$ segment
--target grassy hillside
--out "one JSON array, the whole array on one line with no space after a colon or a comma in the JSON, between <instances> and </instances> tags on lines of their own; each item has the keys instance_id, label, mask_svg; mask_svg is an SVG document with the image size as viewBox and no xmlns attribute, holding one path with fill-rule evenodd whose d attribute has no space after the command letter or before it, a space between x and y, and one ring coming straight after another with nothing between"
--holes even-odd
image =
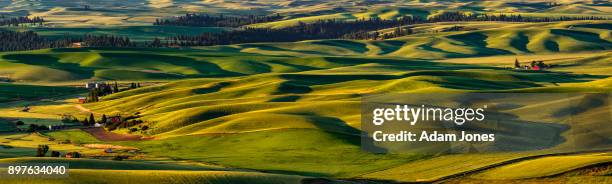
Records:
<instances>
[{"instance_id":1,"label":"grassy hillside","mask_svg":"<svg viewBox=\"0 0 612 184\"><path fill-rule=\"evenodd\" d=\"M220 171L146 171L140 170L136 171L130 170L103 170L75 169L70 171L69 178L61 178L43 179L39 178L17 179L4 179L4 182L17 184L26 183L58 184L69 183L80 183L84 182L91 183L115 183L119 184L140 183L180 183L184 184L193 183L206 183L217 184L240 183L248 182L249 183L261 183L296 184L301 183L304 177L270 174L246 172Z\"/></svg>"},{"instance_id":2,"label":"grassy hillside","mask_svg":"<svg viewBox=\"0 0 612 184\"><path fill-rule=\"evenodd\" d=\"M493 169L474 176L474 178L495 180L512 179L521 179L530 178L551 176L583 167L591 165L595 165L601 163L610 163L611 156L599 154L591 154L589 155L563 156L548 157L525 161ZM548 167L552 165L555 167Z\"/></svg>"},{"instance_id":3,"label":"grassy hillside","mask_svg":"<svg viewBox=\"0 0 612 184\"><path fill-rule=\"evenodd\" d=\"M64 95L77 93L85 91L78 88L71 87L55 86L28 85L20 84L0 83L0 102L13 101L17 100L30 99L49 98L56 97Z\"/></svg>"},{"instance_id":4,"label":"grassy hillside","mask_svg":"<svg viewBox=\"0 0 612 184\"><path fill-rule=\"evenodd\" d=\"M153 136L154 140L134 142L117 142L116 144L140 148L149 155L218 164L234 167L313 176L356 177L395 167L423 157L423 155L378 155L362 152L359 147L360 123L359 95L366 93L410 92L610 92L612 87L610 75L609 31L605 28L606 22L590 23L580 21L572 23L510 24L500 28L483 27L479 30L433 34L426 33L384 41L318 40L293 43L276 43L248 44L187 49L56 49L22 52L2 53L5 73L24 71L18 68L38 67L45 70L65 73L73 78L69 80L85 80L90 78L128 80L169 80L200 77L204 78L182 80L121 92L102 98L102 102L83 105L98 114L139 114L150 128L136 133ZM516 57L526 64L531 60L542 60L557 66L545 72L535 72L511 70ZM83 113L72 105L36 107L35 113L67 112L82 118L90 113ZM408 180L441 178L446 175L436 171L413 174ZM60 141L74 135L90 141L78 132L48 133ZM501 161L524 154L503 156L491 155L493 160ZM474 162L465 168L476 168L484 166ZM322 160L327 163L325 167L320 166ZM535 25L542 28L528 28ZM49 80L41 77L39 81Z\"/></svg>"},{"instance_id":5,"label":"grassy hillside","mask_svg":"<svg viewBox=\"0 0 612 184\"><path fill-rule=\"evenodd\" d=\"M332 68L357 64L372 63L368 59L379 57L393 57L399 60L405 58L414 60L455 58L462 57L478 57L494 55L529 54L607 50L612 47L608 21L597 21L593 23L582 21L567 23L507 24L481 28L477 30L436 34L424 33L383 41L320 40L291 43L272 43L250 44L210 47L204 47L197 49L101 49L92 48L72 49L54 49L20 52L9 52L0 54L0 73L12 80L26 82L47 81L51 82L93 79L114 80L162 80L204 77L221 77L242 76L265 73L278 73L297 72ZM357 60L344 61L326 56L348 56L361 57ZM43 72L51 75L45 76L37 75Z\"/></svg>"},{"instance_id":6,"label":"grassy hillside","mask_svg":"<svg viewBox=\"0 0 612 184\"><path fill-rule=\"evenodd\" d=\"M30 163L64 163L69 165L71 169L90 169L113 170L224 170L223 168L217 167L209 167L189 165L163 164L157 164L144 162L132 161L113 161L109 160L89 159L75 159L57 158L23 157L18 158L12 158L0 159L0 163L23 163L21 164Z\"/></svg>"},{"instance_id":7,"label":"grassy hillside","mask_svg":"<svg viewBox=\"0 0 612 184\"><path fill-rule=\"evenodd\" d=\"M360 94L367 93L394 92L554 92L564 91L581 92L609 92L612 86L608 74L590 75L554 72L567 66L577 73L589 70L593 63L609 63L609 53L589 53L583 56L557 54L561 59L555 62L560 66L549 72L531 72L508 70L503 67L512 66L513 58L495 67L483 64L449 63L396 59L361 59L349 57L329 57L323 62L305 62L296 59L293 64L318 64L319 69L293 73L265 74L219 79L193 79L174 82L158 86L141 88L104 97L102 102L84 105L98 113L114 114L118 113L133 114L138 112L151 128L143 133L156 136L155 140L140 142L125 142L119 144L138 147L151 154L222 164L237 167L320 176L335 176L352 177L395 166L404 162L423 157L419 155L374 155L361 152L359 146L360 111L359 106ZM433 173L429 174L420 173L412 179L440 177ZM503 160L523 154L498 157L492 154L493 158ZM524 57L541 58L554 57L549 55L532 55ZM489 57L490 61L502 60L508 56ZM320 160L326 160L326 167L319 166ZM259 144L248 144L255 139ZM476 160L470 164L484 163ZM265 159L274 154L273 160ZM297 154L300 162L295 162Z\"/></svg>"},{"instance_id":8,"label":"grassy hillside","mask_svg":"<svg viewBox=\"0 0 612 184\"><path fill-rule=\"evenodd\" d=\"M56 125L64 113L83 119L93 113L98 119L103 115L135 116L144 122L131 133L123 127L113 133L147 137L128 141L111 141L79 128L39 133L0 133L0 163L68 162L72 170L68 179L49 179L5 180L10 183L303 183L314 177L323 177L408 182L507 182L511 180L530 182L545 182L552 177L551 182L609 181L609 167L600 165L610 163L610 153L583 153L578 151L609 147L611 130L600 126L564 120L567 116L558 114L573 98L539 102L511 99L517 106L502 111L516 116L515 126L529 126L534 132L553 133L562 140L543 147L529 147L530 143L540 142L538 138L501 133L509 145L526 150L521 152L469 154L374 154L361 149L361 96L373 93L466 93L470 92L513 93L612 93L612 21L569 21L541 23L479 22L443 23L411 25L416 34L387 40L315 40L281 43L260 43L187 48L69 48L0 53L0 81L0 102L22 98L23 101L0 103L0 130L15 130L14 121L21 120L27 124ZM100 2L87 9L77 2L27 1L0 2L0 12L12 15L42 16L49 21L46 27L5 27L1 29L34 30L45 36L60 37L65 31L77 35L88 33L133 36L136 41L177 34L194 34L219 31L223 28L165 27L149 26L154 19L192 12L243 14L262 14L282 13L286 20L249 26L278 28L321 19L353 20L367 18L391 19L406 15L427 17L446 11L513 13L529 16L610 16L607 3L565 0L554 6L544 1L531 2L505 1L445 1L411 0L387 2L375 1L194 1L150 1ZM89 80L160 82L153 85L129 90L102 97L99 103L77 104L75 97L83 92L67 85L80 85ZM87 159L32 158L39 144L49 145L54 152L80 151ZM576 114L575 119L606 123L610 110L600 106ZM516 58L525 66L536 59L555 66L545 71L512 70ZM137 151L131 152L104 153L104 148L115 146ZM531 156L569 150L577 153L536 157ZM116 155L130 155L126 161L109 161ZM444 31L452 26L461 26L463 31ZM25 105L32 106L30 112L18 111Z\"/></svg>"}]
</instances>

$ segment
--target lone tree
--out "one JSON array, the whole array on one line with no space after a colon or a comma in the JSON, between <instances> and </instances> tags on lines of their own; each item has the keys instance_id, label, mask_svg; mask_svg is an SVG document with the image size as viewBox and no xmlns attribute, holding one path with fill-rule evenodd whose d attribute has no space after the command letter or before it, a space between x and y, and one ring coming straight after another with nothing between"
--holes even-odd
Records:
<instances>
[{"instance_id":1,"label":"lone tree","mask_svg":"<svg viewBox=\"0 0 612 184\"><path fill-rule=\"evenodd\" d=\"M521 67L520 64L519 60L516 58L515 59L514 67L516 68L520 68Z\"/></svg>"},{"instance_id":2,"label":"lone tree","mask_svg":"<svg viewBox=\"0 0 612 184\"><path fill-rule=\"evenodd\" d=\"M82 121L82 125L84 126L88 126L89 124L88 119L86 118Z\"/></svg>"},{"instance_id":3,"label":"lone tree","mask_svg":"<svg viewBox=\"0 0 612 184\"><path fill-rule=\"evenodd\" d=\"M47 145L38 145L38 147L36 157L44 157L48 151L49 150L49 146Z\"/></svg>"},{"instance_id":4,"label":"lone tree","mask_svg":"<svg viewBox=\"0 0 612 184\"><path fill-rule=\"evenodd\" d=\"M107 118L105 114L102 115L101 123L106 123L107 122Z\"/></svg>"},{"instance_id":5,"label":"lone tree","mask_svg":"<svg viewBox=\"0 0 612 184\"><path fill-rule=\"evenodd\" d=\"M91 113L89 118L89 122L88 125L92 125L95 124L96 121L95 120L93 113Z\"/></svg>"},{"instance_id":6,"label":"lone tree","mask_svg":"<svg viewBox=\"0 0 612 184\"><path fill-rule=\"evenodd\" d=\"M118 85L116 81L115 80L113 87L113 93L118 93L119 91Z\"/></svg>"}]
</instances>

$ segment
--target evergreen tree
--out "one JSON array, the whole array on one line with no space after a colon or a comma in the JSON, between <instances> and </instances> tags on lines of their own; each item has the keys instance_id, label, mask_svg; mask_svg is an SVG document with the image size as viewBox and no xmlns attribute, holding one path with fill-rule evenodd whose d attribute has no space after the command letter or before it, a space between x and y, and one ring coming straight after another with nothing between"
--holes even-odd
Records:
<instances>
[{"instance_id":1,"label":"evergreen tree","mask_svg":"<svg viewBox=\"0 0 612 184\"><path fill-rule=\"evenodd\" d=\"M90 126L94 124L95 124L96 121L95 120L93 113L90 113L89 121L88 126Z\"/></svg>"},{"instance_id":2,"label":"evergreen tree","mask_svg":"<svg viewBox=\"0 0 612 184\"><path fill-rule=\"evenodd\" d=\"M118 93L119 91L118 85L116 81L115 80L113 87L113 93Z\"/></svg>"},{"instance_id":3,"label":"evergreen tree","mask_svg":"<svg viewBox=\"0 0 612 184\"><path fill-rule=\"evenodd\" d=\"M514 67L516 68L520 68L521 67L520 64L519 60L516 58L515 59Z\"/></svg>"},{"instance_id":4,"label":"evergreen tree","mask_svg":"<svg viewBox=\"0 0 612 184\"><path fill-rule=\"evenodd\" d=\"M107 122L107 118L105 114L102 115L101 123L106 123Z\"/></svg>"}]
</instances>

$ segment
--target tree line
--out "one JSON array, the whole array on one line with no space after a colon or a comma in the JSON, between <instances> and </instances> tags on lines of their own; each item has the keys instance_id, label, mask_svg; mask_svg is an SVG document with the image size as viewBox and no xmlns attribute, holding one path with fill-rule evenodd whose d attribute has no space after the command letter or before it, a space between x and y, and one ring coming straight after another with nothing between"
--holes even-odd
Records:
<instances>
[{"instance_id":1,"label":"tree line","mask_svg":"<svg viewBox=\"0 0 612 184\"><path fill-rule=\"evenodd\" d=\"M0 51L10 51L29 50L33 50L47 48L52 48L67 47L71 42L65 39L61 40L52 41L40 36L32 31L19 32L13 31L0 31L0 47Z\"/></svg>"},{"instance_id":2,"label":"tree line","mask_svg":"<svg viewBox=\"0 0 612 184\"><path fill-rule=\"evenodd\" d=\"M541 17L527 16L523 16L519 14L509 14L511 15L503 14L496 15L494 14L468 14L464 12L451 11L449 12L445 12L428 18L428 23L443 22L451 22L474 21L493 21L516 22L554 22L561 21L584 20L607 20L609 19L604 17L588 16L576 16L568 17L570 16L548 17Z\"/></svg>"},{"instance_id":3,"label":"tree line","mask_svg":"<svg viewBox=\"0 0 612 184\"><path fill-rule=\"evenodd\" d=\"M30 18L26 16L14 17L6 17L3 15L1 16L0 17L0 26L18 26L21 24L37 24L42 25L44 21L44 19L40 17L36 16L37 17Z\"/></svg>"},{"instance_id":4,"label":"tree line","mask_svg":"<svg viewBox=\"0 0 612 184\"><path fill-rule=\"evenodd\" d=\"M310 23L299 22L298 25L279 29L259 28L248 28L217 33L205 33L198 35L181 35L167 38L165 43L159 40L148 46L155 47L178 46L204 46L234 44L264 42L288 42L319 39L347 39L370 40L379 40L393 38L413 34L413 30L407 26L417 24L443 22L482 21L528 22L547 22L560 21L583 20L605 20L608 18L591 16L575 17L526 17L519 14L515 15L498 14L500 15L484 14L480 15L474 14L468 14L461 12L445 12L425 19L417 16L404 16L397 19L381 19L377 18L361 19L354 21L320 20ZM384 29L392 29L392 31L385 32L377 31Z\"/></svg>"},{"instance_id":5,"label":"tree line","mask_svg":"<svg viewBox=\"0 0 612 184\"><path fill-rule=\"evenodd\" d=\"M167 42L161 42L161 40L155 40L149 45L153 47L160 46L204 46L234 44L245 43L268 42L288 42L319 39L367 39L382 36L385 34L375 33L368 33L372 31L387 28L396 28L390 34L386 34L385 38L401 36L412 34L412 30L402 26L423 22L423 20L417 17L404 16L398 19L381 19L377 18L361 19L355 21L319 20L312 23L299 22L298 25L279 29L261 28L248 28L217 33L205 33L198 35L180 35L166 38Z\"/></svg>"},{"instance_id":6,"label":"tree line","mask_svg":"<svg viewBox=\"0 0 612 184\"><path fill-rule=\"evenodd\" d=\"M184 26L207 27L239 27L245 25L281 20L283 17L278 14L271 16L257 16L253 15L245 16L224 16L223 14L215 16L215 15L188 13L184 16L180 16L170 19L157 19L152 25L173 26Z\"/></svg>"},{"instance_id":7,"label":"tree line","mask_svg":"<svg viewBox=\"0 0 612 184\"><path fill-rule=\"evenodd\" d=\"M413 34L410 25L440 22L485 21L530 22L544 22L578 20L607 20L607 18L590 16L576 17L528 17L517 14L500 14L496 15L490 14L469 14L462 12L444 12L426 19L418 16L405 16L395 19L383 19L377 18L361 19L353 21L327 20L320 20L310 23L299 22L297 25L279 29L261 28L245 28L215 33L204 33L197 35L180 35L153 40L137 44L126 37L103 35L86 35L78 37L68 37L57 40L48 40L39 36L33 32L0 31L0 51L32 50L46 48L68 47L77 42L86 47L179 47L220 45L265 42L289 42L322 39L343 39L376 40L388 39ZM182 18L178 18L173 21L159 20L155 24L164 25L203 25L226 26L232 27L262 21L269 21L273 19L280 19L280 15L267 17L255 16L238 17L228 16L215 16L195 14L188 14Z\"/></svg>"},{"instance_id":8,"label":"tree line","mask_svg":"<svg viewBox=\"0 0 612 184\"><path fill-rule=\"evenodd\" d=\"M74 37L67 36L63 38L54 40L48 39L39 35L32 31L19 32L7 30L1 30L0 33L0 51L11 51L32 50L48 48L63 48L73 46L74 43L83 43L79 46L96 47L136 47L136 44L127 37L123 37L106 35L94 35L72 36Z\"/></svg>"}]
</instances>

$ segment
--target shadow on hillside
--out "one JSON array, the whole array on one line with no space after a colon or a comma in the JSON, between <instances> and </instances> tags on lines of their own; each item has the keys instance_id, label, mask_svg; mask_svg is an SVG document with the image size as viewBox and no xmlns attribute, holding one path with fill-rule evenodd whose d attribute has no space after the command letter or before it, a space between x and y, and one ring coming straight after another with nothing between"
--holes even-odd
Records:
<instances>
[{"instance_id":1,"label":"shadow on hillside","mask_svg":"<svg viewBox=\"0 0 612 184\"><path fill-rule=\"evenodd\" d=\"M346 40L322 40L318 41L310 42L313 43L311 44L329 46L338 47L350 50L350 51L358 53L364 53L368 51L370 49L368 49L366 44L354 41Z\"/></svg>"},{"instance_id":2,"label":"shadow on hillside","mask_svg":"<svg viewBox=\"0 0 612 184\"><path fill-rule=\"evenodd\" d=\"M529 39L525 34L524 32L519 32L516 37L513 37L510 41L510 45L518 50L526 53L530 53L530 52L527 47L528 43L529 43Z\"/></svg>"},{"instance_id":3,"label":"shadow on hillside","mask_svg":"<svg viewBox=\"0 0 612 184\"><path fill-rule=\"evenodd\" d=\"M179 56L144 53L99 53L102 57L100 64L103 65L120 66L137 68L161 70L162 71L172 73L178 73L193 77L212 76L236 76L240 74L225 70L216 64L208 62L196 60L192 58ZM189 68L197 71L197 74L181 72L181 68ZM173 65L174 66L182 67L175 69L180 71L174 71Z\"/></svg>"},{"instance_id":4,"label":"shadow on hillside","mask_svg":"<svg viewBox=\"0 0 612 184\"><path fill-rule=\"evenodd\" d=\"M377 54L382 55L389 54L394 52L400 49L407 42L395 40L383 40L385 41L381 41L371 42L372 45L376 46L381 49L381 52L377 53Z\"/></svg>"},{"instance_id":5,"label":"shadow on hillside","mask_svg":"<svg viewBox=\"0 0 612 184\"><path fill-rule=\"evenodd\" d=\"M38 66L60 70L69 72L73 74L77 74L81 78L90 78L94 76L94 69L90 68L82 67L76 63L66 63L60 62L60 58L51 55L45 54L10 54L2 56L4 59L11 60L16 63L21 63L25 64Z\"/></svg>"},{"instance_id":6,"label":"shadow on hillside","mask_svg":"<svg viewBox=\"0 0 612 184\"><path fill-rule=\"evenodd\" d=\"M436 77L436 80L432 80L422 79L431 83L438 84L442 87L453 89L474 90L502 90L541 87L541 82L556 83L584 82L607 77L603 76L583 74L573 74L569 73L541 71L537 72L529 71L516 71L504 68L462 64L454 64L425 61L410 61L387 59L377 59L373 61L369 59L357 58L341 58L331 57L325 58L328 62L346 65L355 65L366 64L375 62L384 66L398 70L405 70L404 74L357 74L353 73L307 74L300 73L280 74L281 78L287 80L282 86L277 94L304 94L312 91L312 86L334 84L353 81L364 80L375 80L379 81L399 79L419 76ZM498 76L503 77L498 80Z\"/></svg>"},{"instance_id":7,"label":"shadow on hillside","mask_svg":"<svg viewBox=\"0 0 612 184\"><path fill-rule=\"evenodd\" d=\"M597 45L589 46L590 48L588 49L594 49L601 50L610 48L612 45L610 41L602 39L601 38L599 34L597 34L589 32L572 30L560 29L551 29L551 33L553 34L565 36L579 41L591 43L597 43Z\"/></svg>"},{"instance_id":8,"label":"shadow on hillside","mask_svg":"<svg viewBox=\"0 0 612 184\"><path fill-rule=\"evenodd\" d=\"M483 56L498 55L513 54L512 52L505 50L501 49L489 48L486 40L490 37L489 36L481 32L472 32L470 33L460 34L448 36L448 38L455 40L460 41L464 43L468 46L472 46L477 52L476 54L473 54L473 56Z\"/></svg>"},{"instance_id":9,"label":"shadow on hillside","mask_svg":"<svg viewBox=\"0 0 612 184\"><path fill-rule=\"evenodd\" d=\"M328 55L328 53L324 53L316 51L303 50L293 49L288 49L277 47L271 45L257 44L241 44L240 47L242 49L254 48L259 50L266 51L284 52L293 53L309 54L314 55ZM238 52L242 53L246 53L248 52L243 52L240 50Z\"/></svg>"}]
</instances>

